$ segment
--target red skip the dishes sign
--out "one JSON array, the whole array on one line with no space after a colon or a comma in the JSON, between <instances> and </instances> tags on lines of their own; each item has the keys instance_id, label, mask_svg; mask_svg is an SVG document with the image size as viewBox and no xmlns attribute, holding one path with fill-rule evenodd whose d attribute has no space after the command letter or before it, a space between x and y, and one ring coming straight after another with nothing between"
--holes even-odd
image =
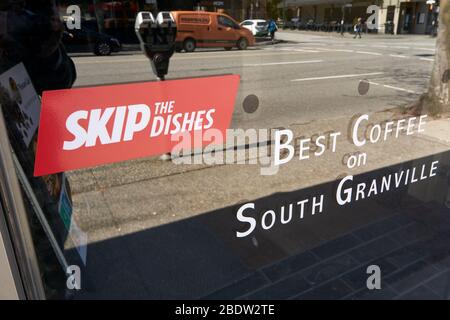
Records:
<instances>
[{"instance_id":1,"label":"red skip the dishes sign","mask_svg":"<svg viewBox=\"0 0 450 320\"><path fill-rule=\"evenodd\" d=\"M188 132L193 140L194 132L213 128L221 131L223 136L230 124L240 79L238 74L212 77L127 84L49 91L43 93L34 176L45 175L166 153L170 151L179 142L171 141L171 136Z\"/></svg>"}]
</instances>

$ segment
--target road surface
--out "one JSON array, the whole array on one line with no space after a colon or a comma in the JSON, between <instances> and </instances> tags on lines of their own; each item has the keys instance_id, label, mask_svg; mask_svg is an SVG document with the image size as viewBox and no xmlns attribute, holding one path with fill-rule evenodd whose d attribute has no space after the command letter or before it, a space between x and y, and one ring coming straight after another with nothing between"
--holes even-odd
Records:
<instances>
[{"instance_id":1,"label":"road surface","mask_svg":"<svg viewBox=\"0 0 450 320\"><path fill-rule=\"evenodd\" d=\"M246 51L203 50L192 53L176 53L172 59L167 79L224 74L241 74L241 83L233 117L233 126L241 128L257 127L261 128L283 126L299 123L305 123L319 119L353 115L360 112L376 112L391 106L400 106L412 101L426 88L433 62L435 40L427 36L367 36L360 39L353 39L349 34L342 38L334 36L321 36L296 32L277 32L277 38L286 41L275 45L258 46ZM74 58L78 73L78 78L75 86L80 86L150 80L154 79L148 59L139 52L133 52L104 57L86 56ZM252 93L259 98L259 108L254 114L248 114L243 110L242 103L245 97ZM358 86L361 80L369 80L370 86L368 93L358 91Z\"/></svg>"}]
</instances>

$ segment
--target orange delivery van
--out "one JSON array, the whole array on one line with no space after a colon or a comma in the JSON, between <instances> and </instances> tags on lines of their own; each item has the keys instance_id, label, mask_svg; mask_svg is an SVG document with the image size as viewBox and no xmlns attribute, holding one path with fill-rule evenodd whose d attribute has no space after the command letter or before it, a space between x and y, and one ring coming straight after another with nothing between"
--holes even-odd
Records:
<instances>
[{"instance_id":1,"label":"orange delivery van","mask_svg":"<svg viewBox=\"0 0 450 320\"><path fill-rule=\"evenodd\" d=\"M254 46L255 40L250 30L242 27L232 18L224 13L200 11L171 11L172 14L177 24L177 28L176 45L177 51L183 50L187 52L192 52L198 47L222 47L230 51L234 46L243 51L249 46Z\"/></svg>"}]
</instances>

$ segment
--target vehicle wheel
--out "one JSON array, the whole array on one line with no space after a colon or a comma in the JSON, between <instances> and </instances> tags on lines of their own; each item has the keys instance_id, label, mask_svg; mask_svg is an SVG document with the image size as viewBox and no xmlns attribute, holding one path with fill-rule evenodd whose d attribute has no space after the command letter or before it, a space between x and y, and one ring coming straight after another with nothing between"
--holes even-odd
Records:
<instances>
[{"instance_id":1,"label":"vehicle wheel","mask_svg":"<svg viewBox=\"0 0 450 320\"><path fill-rule=\"evenodd\" d=\"M101 56L106 56L111 54L112 50L111 46L107 43L105 42L101 42L97 44L94 51L95 54Z\"/></svg>"},{"instance_id":2,"label":"vehicle wheel","mask_svg":"<svg viewBox=\"0 0 450 320\"><path fill-rule=\"evenodd\" d=\"M242 38L238 40L237 45L238 49L241 50L246 50L248 46L248 42L247 39L243 38Z\"/></svg>"},{"instance_id":3,"label":"vehicle wheel","mask_svg":"<svg viewBox=\"0 0 450 320\"><path fill-rule=\"evenodd\" d=\"M186 39L183 43L183 48L185 51L186 52L194 52L196 48L196 43L194 39Z\"/></svg>"},{"instance_id":4,"label":"vehicle wheel","mask_svg":"<svg viewBox=\"0 0 450 320\"><path fill-rule=\"evenodd\" d=\"M232 50L232 47L224 47L225 50L228 51Z\"/></svg>"}]
</instances>

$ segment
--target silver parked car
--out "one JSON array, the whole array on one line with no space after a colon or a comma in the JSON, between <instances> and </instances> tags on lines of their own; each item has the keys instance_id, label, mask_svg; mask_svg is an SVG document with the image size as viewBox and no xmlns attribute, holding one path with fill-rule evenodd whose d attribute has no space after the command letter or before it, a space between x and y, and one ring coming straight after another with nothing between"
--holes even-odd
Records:
<instances>
[{"instance_id":1,"label":"silver parked car","mask_svg":"<svg viewBox=\"0 0 450 320\"><path fill-rule=\"evenodd\" d=\"M268 24L266 20L260 19L252 19L250 20L246 20L240 23L240 27L241 26L251 31L254 36L257 37L263 37L268 35Z\"/></svg>"}]
</instances>

